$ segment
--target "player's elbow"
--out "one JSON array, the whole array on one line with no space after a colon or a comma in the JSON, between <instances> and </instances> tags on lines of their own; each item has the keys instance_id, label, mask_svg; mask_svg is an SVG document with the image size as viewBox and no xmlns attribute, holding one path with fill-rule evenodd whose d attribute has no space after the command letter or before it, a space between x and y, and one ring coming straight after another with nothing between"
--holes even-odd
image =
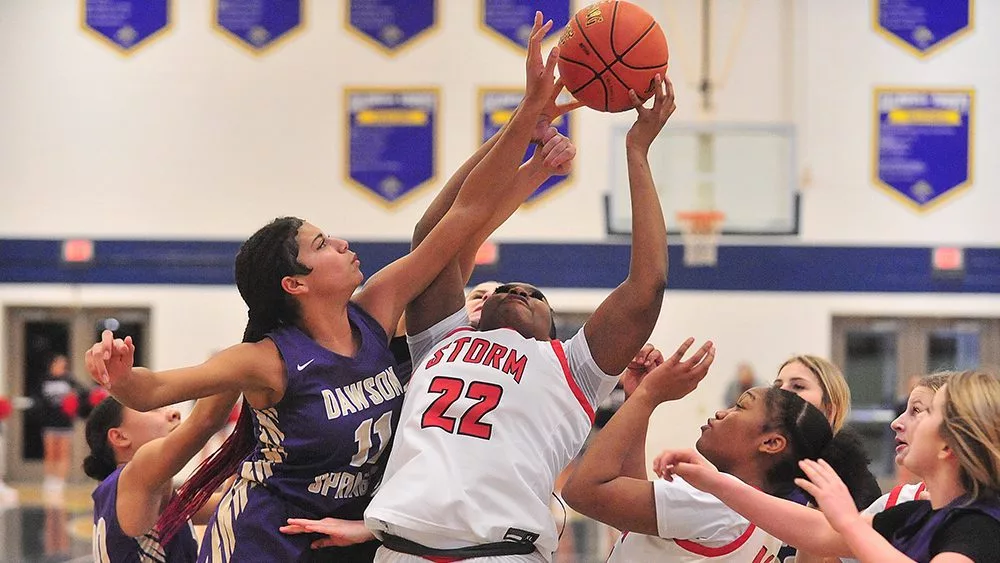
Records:
<instances>
[{"instance_id":1,"label":"player's elbow","mask_svg":"<svg viewBox=\"0 0 1000 563\"><path fill-rule=\"evenodd\" d=\"M667 279L667 268L665 263L661 265L652 265L643 272L641 276L642 281L647 285L649 292L658 295L662 295L666 289Z\"/></svg>"},{"instance_id":2,"label":"player's elbow","mask_svg":"<svg viewBox=\"0 0 1000 563\"><path fill-rule=\"evenodd\" d=\"M644 310L649 310L653 308L658 308L662 303L667 285L665 270L663 275L638 273L630 274L628 278L623 285L625 285L630 296L629 302L637 308Z\"/></svg>"},{"instance_id":3,"label":"player's elbow","mask_svg":"<svg viewBox=\"0 0 1000 563\"><path fill-rule=\"evenodd\" d=\"M566 504L578 512L585 515L591 515L594 508L595 500L596 496L594 487L590 487L571 476L566 483L561 491L561 495Z\"/></svg>"}]
</instances>

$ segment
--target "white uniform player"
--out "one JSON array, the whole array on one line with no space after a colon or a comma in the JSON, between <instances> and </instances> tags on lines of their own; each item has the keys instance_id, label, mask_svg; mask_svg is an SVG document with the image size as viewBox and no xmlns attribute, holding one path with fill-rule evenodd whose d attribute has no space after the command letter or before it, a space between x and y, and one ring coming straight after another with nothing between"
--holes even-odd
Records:
<instances>
[{"instance_id":1,"label":"white uniform player","mask_svg":"<svg viewBox=\"0 0 1000 563\"><path fill-rule=\"evenodd\" d=\"M365 513L365 523L380 539L387 533L433 548L448 550L518 538L534 539L535 554L503 557L502 561L549 561L559 542L549 503L556 477L581 449L592 425L595 406L611 393L618 379L603 373L593 360L582 329L566 343L530 339L509 328L480 332L470 329L464 308L421 333L410 337L413 371L391 455L380 490ZM381 551L379 560L424 561L419 557Z\"/></svg>"},{"instance_id":2,"label":"white uniform player","mask_svg":"<svg viewBox=\"0 0 1000 563\"><path fill-rule=\"evenodd\" d=\"M696 489L675 475L673 481L657 480L653 484L658 536L626 532L617 540L607 563L667 562L775 563L782 542L754 525L713 496Z\"/></svg>"}]
</instances>

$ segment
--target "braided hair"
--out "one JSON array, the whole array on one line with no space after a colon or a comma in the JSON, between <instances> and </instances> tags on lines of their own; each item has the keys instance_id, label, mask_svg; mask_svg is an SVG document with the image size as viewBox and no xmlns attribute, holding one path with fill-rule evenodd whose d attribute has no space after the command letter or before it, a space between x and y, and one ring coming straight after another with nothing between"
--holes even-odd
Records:
<instances>
[{"instance_id":1,"label":"braided hair","mask_svg":"<svg viewBox=\"0 0 1000 563\"><path fill-rule=\"evenodd\" d=\"M295 325L300 321L301 312L296 300L282 288L281 281L286 276L307 274L312 270L297 261L298 251L297 233L304 221L295 217L280 217L260 229L244 242L235 260L235 274L236 284L241 296L248 307L248 320L243 337L243 342L251 343L263 340L268 333L282 327ZM244 397L234 431L215 453L201 463L193 475L181 486L165 508L157 523L162 542L167 542L205 504L220 485L239 468L240 463L255 450L256 440L254 434L252 409Z\"/></svg>"}]
</instances>

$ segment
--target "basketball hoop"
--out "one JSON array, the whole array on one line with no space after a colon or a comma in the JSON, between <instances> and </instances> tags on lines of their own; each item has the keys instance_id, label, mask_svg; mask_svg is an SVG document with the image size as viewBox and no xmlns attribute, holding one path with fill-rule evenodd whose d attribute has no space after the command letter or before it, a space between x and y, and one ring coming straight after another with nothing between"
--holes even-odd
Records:
<instances>
[{"instance_id":1,"label":"basketball hoop","mask_svg":"<svg viewBox=\"0 0 1000 563\"><path fill-rule=\"evenodd\" d=\"M717 252L718 240L725 214L715 210L694 210L677 212L676 217L680 224L682 231L682 239L684 246L683 258L685 266L693 267L704 266L715 266L717 262Z\"/></svg>"}]
</instances>

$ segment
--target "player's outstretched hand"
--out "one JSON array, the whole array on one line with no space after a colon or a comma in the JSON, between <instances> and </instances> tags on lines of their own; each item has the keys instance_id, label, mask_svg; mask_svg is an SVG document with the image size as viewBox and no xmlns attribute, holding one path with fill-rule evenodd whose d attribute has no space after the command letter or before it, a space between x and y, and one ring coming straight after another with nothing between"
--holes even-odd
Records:
<instances>
[{"instance_id":1,"label":"player's outstretched hand","mask_svg":"<svg viewBox=\"0 0 1000 563\"><path fill-rule=\"evenodd\" d=\"M565 176L571 172L573 161L576 155L576 147L570 139L562 135L553 127L548 127L541 139L541 146L536 148L531 160L531 165L536 166L548 175Z\"/></svg>"},{"instance_id":2,"label":"player's outstretched hand","mask_svg":"<svg viewBox=\"0 0 1000 563\"><path fill-rule=\"evenodd\" d=\"M560 104L558 100L564 89L564 81L560 78L555 81L549 98L545 105L541 110L535 132L532 140L536 142L541 142L541 137L545 130L554 124L559 117L584 105L582 101L576 100Z\"/></svg>"},{"instance_id":3,"label":"player's outstretched hand","mask_svg":"<svg viewBox=\"0 0 1000 563\"><path fill-rule=\"evenodd\" d=\"M807 478L795 478L795 484L814 498L835 531L842 532L858 521L860 516L849 490L833 468L824 460L816 461L805 459L798 462Z\"/></svg>"},{"instance_id":4,"label":"player's outstretched hand","mask_svg":"<svg viewBox=\"0 0 1000 563\"><path fill-rule=\"evenodd\" d=\"M101 341L95 344L86 353L85 360L86 368L92 379L98 384L112 390L116 384L124 383L130 374L134 364L134 358L135 348L131 336L121 339L114 339L111 330L104 330L102 334Z\"/></svg>"},{"instance_id":5,"label":"player's outstretched hand","mask_svg":"<svg viewBox=\"0 0 1000 563\"><path fill-rule=\"evenodd\" d=\"M343 547L369 541L375 539L373 534L366 528L363 521L353 520L345 520L333 518L325 518L318 520L291 518L287 520L287 525L279 528L282 533L292 535L296 534L309 533L321 534L325 536L316 540L311 543L312 549L319 549L329 547Z\"/></svg>"},{"instance_id":6,"label":"player's outstretched hand","mask_svg":"<svg viewBox=\"0 0 1000 563\"><path fill-rule=\"evenodd\" d=\"M553 23L551 19L543 24L543 14L537 11L527 47L526 72L525 103L532 113L538 115L549 106L551 99L558 96L554 79L555 70L559 55L559 47L555 45L549 53L548 58L543 62L541 52L541 44L545 36L552 27Z\"/></svg>"},{"instance_id":7,"label":"player's outstretched hand","mask_svg":"<svg viewBox=\"0 0 1000 563\"><path fill-rule=\"evenodd\" d=\"M679 399L692 392L706 375L715 357L715 348L712 342L708 341L686 360L682 360L684 355L694 342L694 338L687 338L672 355L647 373L643 378L639 388L656 402L660 403Z\"/></svg>"},{"instance_id":8,"label":"player's outstretched hand","mask_svg":"<svg viewBox=\"0 0 1000 563\"><path fill-rule=\"evenodd\" d=\"M654 102L651 108L646 108L633 89L629 91L629 97L637 112L637 118L626 137L626 145L647 152L650 146L676 108L673 85L670 80L657 74L654 78L654 85L655 91Z\"/></svg>"},{"instance_id":9,"label":"player's outstretched hand","mask_svg":"<svg viewBox=\"0 0 1000 563\"><path fill-rule=\"evenodd\" d=\"M712 492L713 484L717 482L721 475L716 467L694 449L680 449L676 450L665 450L653 460L653 470L655 474L671 482L674 476L679 476L694 487L707 492Z\"/></svg>"},{"instance_id":10,"label":"player's outstretched hand","mask_svg":"<svg viewBox=\"0 0 1000 563\"><path fill-rule=\"evenodd\" d=\"M651 343L646 343L630 362L620 376L620 378L626 398L630 397L638 387L647 374L653 369L659 366L665 361L661 352Z\"/></svg>"}]
</instances>

